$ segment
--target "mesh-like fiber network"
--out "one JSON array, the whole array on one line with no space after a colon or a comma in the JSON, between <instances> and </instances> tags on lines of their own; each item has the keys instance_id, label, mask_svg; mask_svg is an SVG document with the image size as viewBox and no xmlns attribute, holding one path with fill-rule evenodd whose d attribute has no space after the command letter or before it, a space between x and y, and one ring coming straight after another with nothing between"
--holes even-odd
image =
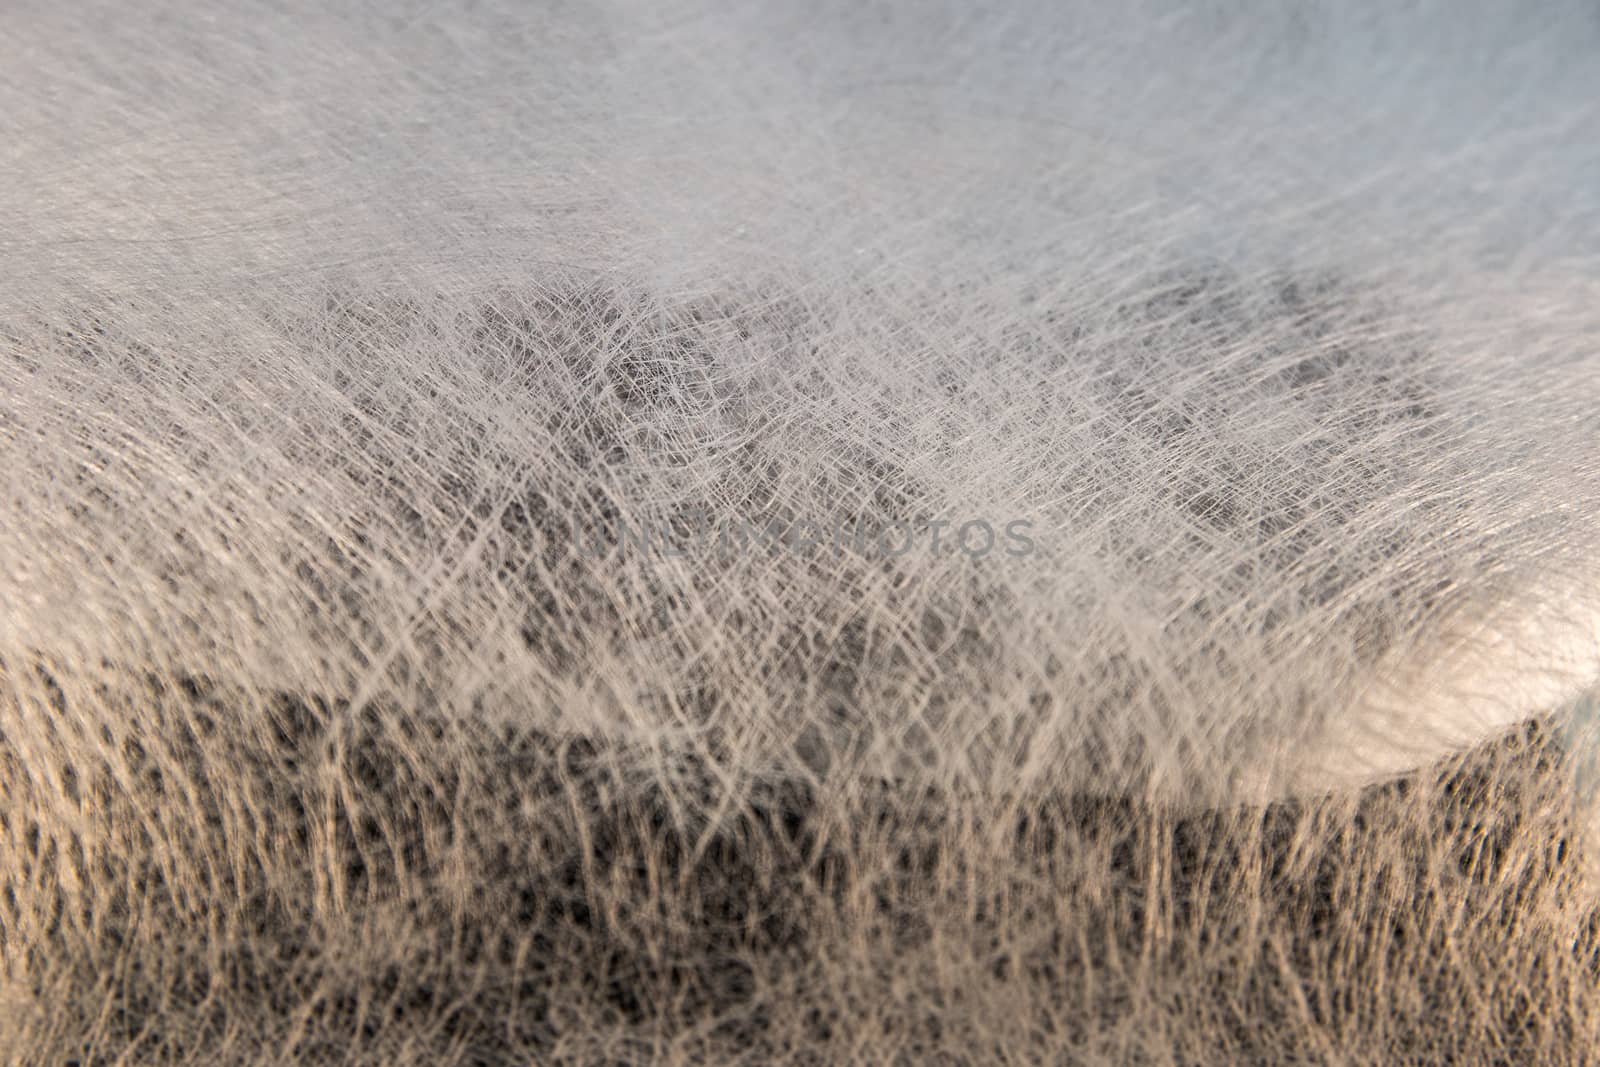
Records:
<instances>
[{"instance_id":1,"label":"mesh-like fiber network","mask_svg":"<svg viewBox=\"0 0 1600 1067\"><path fill-rule=\"evenodd\" d=\"M1585 3L868 3L47 4L21 0L0 16L0 895L0 1059L21 1064L845 1064L1578 1063L1600 1044L1600 875L1591 821L1600 617L1600 17Z\"/></svg>"}]
</instances>

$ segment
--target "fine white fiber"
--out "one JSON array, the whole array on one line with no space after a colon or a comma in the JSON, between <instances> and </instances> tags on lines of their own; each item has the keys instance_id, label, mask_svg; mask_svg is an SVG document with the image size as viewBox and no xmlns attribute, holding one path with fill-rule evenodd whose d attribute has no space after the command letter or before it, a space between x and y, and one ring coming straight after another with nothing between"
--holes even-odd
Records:
<instances>
[{"instance_id":1,"label":"fine white fiber","mask_svg":"<svg viewBox=\"0 0 1600 1067\"><path fill-rule=\"evenodd\" d=\"M0 1062L24 1064L1576 1064L1600 1047L1600 829L1592 783L1600 686L1600 12L1591 3L1406 0L727 3L723 0L11 2L0 21Z\"/></svg>"}]
</instances>

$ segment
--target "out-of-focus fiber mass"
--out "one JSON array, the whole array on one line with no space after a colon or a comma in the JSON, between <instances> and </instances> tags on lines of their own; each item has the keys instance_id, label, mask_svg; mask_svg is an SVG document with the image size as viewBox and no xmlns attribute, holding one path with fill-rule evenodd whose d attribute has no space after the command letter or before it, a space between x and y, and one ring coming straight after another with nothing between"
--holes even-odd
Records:
<instances>
[{"instance_id":1,"label":"out-of-focus fiber mass","mask_svg":"<svg viewBox=\"0 0 1600 1067\"><path fill-rule=\"evenodd\" d=\"M13 1063L824 1063L1565 1062L1600 1039L1588 797L1574 784L1593 749L1581 698L1600 682L1600 17L1585 3L1033 4L183 4L12 4L0 25L0 1050Z\"/></svg>"}]
</instances>

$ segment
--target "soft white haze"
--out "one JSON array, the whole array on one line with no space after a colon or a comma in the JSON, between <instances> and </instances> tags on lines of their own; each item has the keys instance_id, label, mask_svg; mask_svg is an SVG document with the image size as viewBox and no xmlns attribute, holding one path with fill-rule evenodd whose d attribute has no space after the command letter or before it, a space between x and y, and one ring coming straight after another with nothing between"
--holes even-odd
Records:
<instances>
[{"instance_id":1,"label":"soft white haze","mask_svg":"<svg viewBox=\"0 0 1600 1067\"><path fill-rule=\"evenodd\" d=\"M241 1061L498 1063L501 1053L591 1062L727 1056L717 1003L770 1043L752 1062L926 1061L936 1047L981 1064L1024 1053L1120 1062L1225 1062L1268 1031L1294 1047L1389 1062L1491 1051L1552 1061L1600 1024L1570 887L1508 860L1469 893L1489 816L1454 817L1439 766L1561 711L1600 680L1600 13L1592 3L295 3L12 3L0 15L0 552L0 866L12 871L0 927L21 1062L184 1062L209 1041ZM573 522L681 523L692 513L719 522L1027 522L1036 552L868 557L822 550L584 556ZM711 908L688 887L728 833L758 871L787 871L743 821L780 808L772 782L806 790L852 891L803 864L789 908L818 939L767 967L756 941L702 942ZM1272 860L1231 859L1237 912L1185 911L1179 820L1251 810L1224 838L1254 857L1271 840L1330 902L1272 911ZM650 918L556 935L514 917L512 875L554 879L598 917L627 899L616 817L682 882L649 881ZM1540 850L1584 818L1563 774L1513 759L1472 803L1540 806L1509 839ZM1133 808L1098 816L1137 844L1125 855L1007 837L1060 795ZM866 875L926 838L938 869L901 888L920 929L899 972ZM624 941L662 988L606 1015L579 979ZM751 991L706 993L662 961L749 958ZM598 784L521 755L515 741L595 746ZM1388 822L1355 813L1363 788L1411 773ZM545 1014L520 1005L512 978L555 958ZM1439 999L1470 1004L1438 1037L1402 1040ZM1052 1014L985 1031L983 999ZM1468 927L1484 931L1436 988L1441 946ZM1132 940L1073 957L1071 931L1106 927ZM306 952L275 971L258 953L285 929ZM1263 831L1261 805L1295 796L1295 830ZM440 1005L454 996L484 1006L484 1039ZM1385 921L1435 905L1389 956ZM935 1038L908 1005L946 990ZM826 1036L782 1005L832 1004ZM863 829L875 803L899 813L882 842ZM244 945L267 977L228 987ZM495 965L462 944L522 946ZM1346 983L1371 1001L1318 1001ZM1137 902L1115 889L1142 862ZM1517 996L1539 1026L1509 1028ZM408 982L436 999L399 1009ZM1233 990L1208 1007L1183 990Z\"/></svg>"}]
</instances>

